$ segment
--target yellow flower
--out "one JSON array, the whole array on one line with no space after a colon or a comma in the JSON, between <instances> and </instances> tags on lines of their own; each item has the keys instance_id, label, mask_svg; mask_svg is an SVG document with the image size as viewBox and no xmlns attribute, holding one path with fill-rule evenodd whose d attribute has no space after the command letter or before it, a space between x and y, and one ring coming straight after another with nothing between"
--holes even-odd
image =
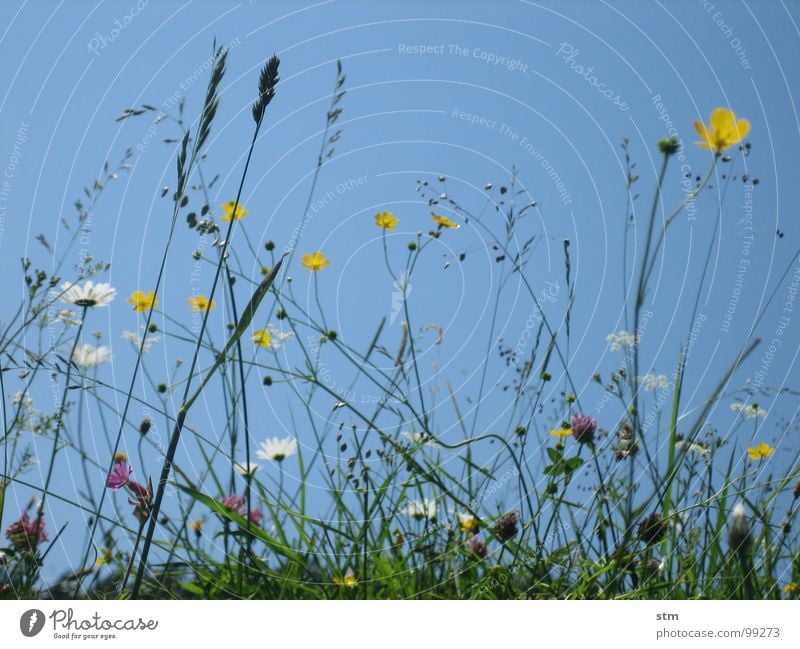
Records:
<instances>
[{"instance_id":1,"label":"yellow flower","mask_svg":"<svg viewBox=\"0 0 800 649\"><path fill-rule=\"evenodd\" d=\"M553 429L550 431L550 435L559 438L564 438L572 435L572 430L568 428L560 428L558 429Z\"/></svg>"},{"instance_id":2,"label":"yellow flower","mask_svg":"<svg viewBox=\"0 0 800 649\"><path fill-rule=\"evenodd\" d=\"M354 588L357 583L357 579L355 575L350 568L343 577L333 577L333 583L340 586L348 588Z\"/></svg>"},{"instance_id":3,"label":"yellow flower","mask_svg":"<svg viewBox=\"0 0 800 649\"><path fill-rule=\"evenodd\" d=\"M445 216L439 215L432 212L432 217L434 221L438 224L440 228L445 227L443 228L455 229L460 227L460 225L454 222Z\"/></svg>"},{"instance_id":4,"label":"yellow flower","mask_svg":"<svg viewBox=\"0 0 800 649\"><path fill-rule=\"evenodd\" d=\"M202 532L203 518L198 518L189 524L189 526L194 532L198 537Z\"/></svg>"},{"instance_id":5,"label":"yellow flower","mask_svg":"<svg viewBox=\"0 0 800 649\"><path fill-rule=\"evenodd\" d=\"M771 447L766 443L762 443L757 446L746 449L751 460L759 460L768 458L774 454L775 449Z\"/></svg>"},{"instance_id":6,"label":"yellow flower","mask_svg":"<svg viewBox=\"0 0 800 649\"><path fill-rule=\"evenodd\" d=\"M240 202L234 211L235 201L228 201L221 206L225 214L222 217L222 221L229 222L234 219L239 220L248 215L248 211Z\"/></svg>"},{"instance_id":7,"label":"yellow flower","mask_svg":"<svg viewBox=\"0 0 800 649\"><path fill-rule=\"evenodd\" d=\"M477 532L479 528L479 524L476 517L468 513L462 513L458 515L459 521L459 525L462 532L469 533Z\"/></svg>"},{"instance_id":8,"label":"yellow flower","mask_svg":"<svg viewBox=\"0 0 800 649\"><path fill-rule=\"evenodd\" d=\"M147 312L159 305L154 292L145 293L142 291L138 290L133 292L127 301L133 305L133 310L138 313Z\"/></svg>"},{"instance_id":9,"label":"yellow flower","mask_svg":"<svg viewBox=\"0 0 800 649\"><path fill-rule=\"evenodd\" d=\"M203 295L199 295L191 297L186 301L192 306L192 311L209 311L214 309L216 304L214 300L209 301L207 297Z\"/></svg>"},{"instance_id":10,"label":"yellow flower","mask_svg":"<svg viewBox=\"0 0 800 649\"><path fill-rule=\"evenodd\" d=\"M727 149L744 139L750 131L750 124L748 120L744 119L737 120L734 112L726 108L717 108L710 115L710 128L698 120L693 121L695 128L702 140L696 143L699 147L713 150L718 153Z\"/></svg>"},{"instance_id":11,"label":"yellow flower","mask_svg":"<svg viewBox=\"0 0 800 649\"><path fill-rule=\"evenodd\" d=\"M263 329L258 329L252 337L253 342L258 346L266 348L270 347L272 342L272 338L271 334L267 331Z\"/></svg>"},{"instance_id":12,"label":"yellow flower","mask_svg":"<svg viewBox=\"0 0 800 649\"><path fill-rule=\"evenodd\" d=\"M317 251L310 254L304 254L302 258L302 265L306 268L313 272L315 272L324 268L330 264L330 260L325 257L321 251Z\"/></svg>"},{"instance_id":13,"label":"yellow flower","mask_svg":"<svg viewBox=\"0 0 800 649\"><path fill-rule=\"evenodd\" d=\"M396 225L399 221L392 213L387 211L388 212L379 213L375 214L375 221L376 225L386 230L393 231Z\"/></svg>"},{"instance_id":14,"label":"yellow flower","mask_svg":"<svg viewBox=\"0 0 800 649\"><path fill-rule=\"evenodd\" d=\"M789 593L794 592L798 589L798 585L796 583L792 582L787 584L786 584L783 589L784 592Z\"/></svg>"}]
</instances>

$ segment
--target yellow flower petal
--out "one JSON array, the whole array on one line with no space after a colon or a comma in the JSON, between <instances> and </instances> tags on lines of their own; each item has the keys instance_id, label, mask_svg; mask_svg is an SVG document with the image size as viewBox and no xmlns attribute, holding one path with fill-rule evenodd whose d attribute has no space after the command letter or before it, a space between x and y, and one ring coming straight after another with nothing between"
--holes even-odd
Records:
<instances>
[{"instance_id":1,"label":"yellow flower petal","mask_svg":"<svg viewBox=\"0 0 800 649\"><path fill-rule=\"evenodd\" d=\"M203 295L199 295L190 297L187 301L191 306L193 311L210 311L214 309L216 304L214 300L209 301L207 297Z\"/></svg>"},{"instance_id":2,"label":"yellow flower petal","mask_svg":"<svg viewBox=\"0 0 800 649\"><path fill-rule=\"evenodd\" d=\"M712 113L710 119L711 126L713 131L718 134L727 135L734 129L735 121L735 114L730 110L726 108L717 108Z\"/></svg>"},{"instance_id":3,"label":"yellow flower petal","mask_svg":"<svg viewBox=\"0 0 800 649\"><path fill-rule=\"evenodd\" d=\"M728 108L716 108L710 115L710 128L698 120L693 123L702 140L696 143L699 147L712 150L719 153L738 143L747 136L750 131L750 122L745 119L736 120L736 114Z\"/></svg>"},{"instance_id":4,"label":"yellow flower petal","mask_svg":"<svg viewBox=\"0 0 800 649\"><path fill-rule=\"evenodd\" d=\"M264 329L260 329L255 332L252 338L254 343L259 346L266 348L270 347L272 341L272 337L270 333Z\"/></svg>"},{"instance_id":5,"label":"yellow flower petal","mask_svg":"<svg viewBox=\"0 0 800 649\"><path fill-rule=\"evenodd\" d=\"M387 211L388 212L379 213L375 214L375 221L376 225L386 230L393 231L396 225L399 221L392 213Z\"/></svg>"},{"instance_id":6,"label":"yellow flower petal","mask_svg":"<svg viewBox=\"0 0 800 649\"><path fill-rule=\"evenodd\" d=\"M313 272L320 270L326 267L330 264L330 260L326 258L321 251L316 251L316 252L302 255L302 265L306 268Z\"/></svg>"},{"instance_id":7,"label":"yellow flower petal","mask_svg":"<svg viewBox=\"0 0 800 649\"><path fill-rule=\"evenodd\" d=\"M455 229L460 227L460 225L454 222L447 217L442 215L438 215L434 213L431 213L433 220L438 224L440 228L445 227L443 228Z\"/></svg>"},{"instance_id":8,"label":"yellow flower petal","mask_svg":"<svg viewBox=\"0 0 800 649\"><path fill-rule=\"evenodd\" d=\"M158 306L158 302L155 298L155 292L150 292L146 294L142 291L138 290L133 292L127 301L133 305L134 312L146 312Z\"/></svg>"},{"instance_id":9,"label":"yellow flower petal","mask_svg":"<svg viewBox=\"0 0 800 649\"><path fill-rule=\"evenodd\" d=\"M554 429L550 431L550 435L559 438L564 438L572 435L572 430L568 428L561 428L559 429Z\"/></svg>"},{"instance_id":10,"label":"yellow flower petal","mask_svg":"<svg viewBox=\"0 0 800 649\"><path fill-rule=\"evenodd\" d=\"M222 217L222 221L229 222L233 219L240 220L246 216L249 212L240 202L234 211L235 201L228 201L221 206L225 214Z\"/></svg>"}]
</instances>

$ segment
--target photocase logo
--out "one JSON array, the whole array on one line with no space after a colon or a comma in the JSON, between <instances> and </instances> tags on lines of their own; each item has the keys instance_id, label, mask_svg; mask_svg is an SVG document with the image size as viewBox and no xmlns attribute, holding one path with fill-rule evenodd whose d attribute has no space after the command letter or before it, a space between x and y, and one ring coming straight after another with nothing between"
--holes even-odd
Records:
<instances>
[{"instance_id":1,"label":"photocase logo","mask_svg":"<svg viewBox=\"0 0 800 649\"><path fill-rule=\"evenodd\" d=\"M45 616L43 612L37 609L31 609L24 612L20 618L20 629L23 635L27 637L34 637L43 629L45 622Z\"/></svg>"}]
</instances>

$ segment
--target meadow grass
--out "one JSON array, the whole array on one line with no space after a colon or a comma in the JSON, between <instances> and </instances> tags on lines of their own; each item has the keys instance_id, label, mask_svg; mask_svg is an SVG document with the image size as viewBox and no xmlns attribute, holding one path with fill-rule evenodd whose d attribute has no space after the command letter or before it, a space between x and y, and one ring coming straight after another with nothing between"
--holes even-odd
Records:
<instances>
[{"instance_id":1,"label":"meadow grass","mask_svg":"<svg viewBox=\"0 0 800 649\"><path fill-rule=\"evenodd\" d=\"M270 144L259 133L280 90L278 57L266 62L254 93L253 130L237 194L218 210L212 205L205 150L217 111L229 53L215 45L205 100L196 120L162 113L178 132L170 227L152 282L127 298L144 326L126 336L138 351L129 381L122 387L102 381L96 368L108 359L108 349L84 343L93 314L116 298L116 290L100 280L110 265L87 257L65 281L65 261L107 186L129 169L130 151L78 199L72 241L47 271L22 260L27 299L0 329L0 385L3 407L3 468L0 477L0 520L4 534L0 558L0 595L5 598L444 598L467 599L542 598L796 598L800 581L800 549L792 526L800 492L797 453L779 475L770 468L771 445L735 448L712 430L714 406L732 395L732 376L760 342L752 338L726 349L730 362L693 412L685 412L684 375L704 273L671 376L651 374L641 346L654 270L676 217L707 189L720 164L731 170L749 150L746 127L723 110L698 132L711 152L709 167L671 211L662 209L662 189L680 144L671 138L658 143L662 164L653 182L651 207L635 225L628 223L641 181L624 140L627 180L624 237L632 227L641 229L635 269L622 259L627 329L608 336L621 361L606 375L594 375L609 406L601 416L580 400L588 377L575 377L569 363L574 309L582 288L574 283L570 241L563 241L564 290L549 294L531 280L538 242L524 234L523 219L538 208L514 172L505 185L486 184L486 201L476 209L445 191L446 178L419 181L416 191L431 215L429 231L416 233L402 250L390 234L400 221L389 211L377 212L374 226L381 230L386 271L396 291L392 316L401 322L401 337L391 347L384 318L366 340L347 340L329 326L320 285L330 261L326 252L307 249L302 236L319 179L342 136L346 75L338 63L305 210L291 242L255 246L247 233L247 208L241 203L253 150ZM467 223L489 243L498 276L486 321L485 360L476 368L477 394L468 402L445 375L432 378L422 353L443 348L446 331L427 322L409 297L411 283L435 243ZM204 293L189 298L201 327L190 329L172 308L160 305L165 268L173 249L173 234L183 219L198 235L214 237L214 245L193 254L213 274ZM58 580L43 575L62 530L46 528L46 514L54 504L88 523L84 542ZM265 440L250 397L255 388L284 390L297 434ZM501 315L513 286L527 303L526 346L497 348ZM498 354L514 378L503 389L503 428L483 429L481 415L491 387L490 360ZM167 382L157 380L148 365L148 349L162 338L191 348L190 362L177 362ZM224 406L218 414L225 438L211 437L191 422L192 406L211 392ZM79 461L82 499L64 497L56 476L67 454ZM750 393L738 394L739 431L766 415ZM313 299L304 301L285 271L288 266L311 274ZM207 324L219 302L230 324L225 341L214 341ZM85 420L98 421L110 451L100 459L85 432ZM54 410L40 410L32 398L56 385ZM29 507L17 512L8 496L12 492L33 494ZM349 370L352 384L328 380L331 365ZM126 109L120 120L155 114L154 106ZM37 457L30 449L32 436L51 450ZM543 303L559 303L563 312L555 320ZM169 433L162 441L151 433L159 421ZM150 416L134 420L132 407L147 407ZM40 485L30 476L37 463L45 477ZM190 464L184 453L189 445L197 455Z\"/></svg>"}]
</instances>

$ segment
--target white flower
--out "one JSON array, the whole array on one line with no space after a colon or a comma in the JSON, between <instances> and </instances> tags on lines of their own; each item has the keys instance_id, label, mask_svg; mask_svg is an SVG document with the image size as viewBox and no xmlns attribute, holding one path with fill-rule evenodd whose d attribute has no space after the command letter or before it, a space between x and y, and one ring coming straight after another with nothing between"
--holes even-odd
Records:
<instances>
[{"instance_id":1,"label":"white flower","mask_svg":"<svg viewBox=\"0 0 800 649\"><path fill-rule=\"evenodd\" d=\"M437 444L430 435L423 432L412 432L402 431L400 434L408 439L414 444L420 446L424 445L436 448Z\"/></svg>"},{"instance_id":2,"label":"white flower","mask_svg":"<svg viewBox=\"0 0 800 649\"><path fill-rule=\"evenodd\" d=\"M687 449L687 452L693 452L698 454L703 457L707 457L709 453L708 449L700 445L695 443L691 443L683 440L680 440L675 442L675 447L680 450Z\"/></svg>"},{"instance_id":3,"label":"white flower","mask_svg":"<svg viewBox=\"0 0 800 649\"><path fill-rule=\"evenodd\" d=\"M741 412L746 419L751 419L759 417L765 418L768 414L767 411L760 407L756 403L748 404L738 402L730 405L731 410L737 412Z\"/></svg>"},{"instance_id":4,"label":"white flower","mask_svg":"<svg viewBox=\"0 0 800 649\"><path fill-rule=\"evenodd\" d=\"M103 362L111 361L111 357L110 348L103 346L95 347L89 344L78 345L74 351L72 359L75 363L82 367L87 368L93 367Z\"/></svg>"},{"instance_id":5,"label":"white flower","mask_svg":"<svg viewBox=\"0 0 800 649\"><path fill-rule=\"evenodd\" d=\"M116 294L116 289L107 283L102 283L94 284L90 279L81 286L75 283L65 282L61 287L64 292L61 297L62 302L82 307L107 306L113 299Z\"/></svg>"},{"instance_id":6,"label":"white flower","mask_svg":"<svg viewBox=\"0 0 800 649\"><path fill-rule=\"evenodd\" d=\"M57 314L57 319L62 322L65 326L69 327L74 326L78 326L81 322L80 318L76 317L75 311L68 309L60 309Z\"/></svg>"},{"instance_id":7,"label":"white flower","mask_svg":"<svg viewBox=\"0 0 800 649\"><path fill-rule=\"evenodd\" d=\"M141 336L135 332L125 330L122 334L122 338L130 342L134 349L138 352L142 342ZM147 352L151 349L152 345L160 340L160 337L152 334L146 337L144 345L142 349L143 352Z\"/></svg>"},{"instance_id":8,"label":"white flower","mask_svg":"<svg viewBox=\"0 0 800 649\"><path fill-rule=\"evenodd\" d=\"M284 343L293 339L295 335L292 331L284 332L272 324L268 324L266 329L271 338L270 343L270 347L275 350L280 349Z\"/></svg>"},{"instance_id":9,"label":"white flower","mask_svg":"<svg viewBox=\"0 0 800 649\"><path fill-rule=\"evenodd\" d=\"M261 459L280 462L286 458L296 453L298 447L296 439L291 437L283 438L274 437L264 441L260 444L259 449L255 455Z\"/></svg>"},{"instance_id":10,"label":"white flower","mask_svg":"<svg viewBox=\"0 0 800 649\"><path fill-rule=\"evenodd\" d=\"M612 333L608 335L606 339L610 342L610 350L615 351L626 347L630 348L635 347L638 342L638 337L625 331L621 331L618 333Z\"/></svg>"},{"instance_id":11,"label":"white flower","mask_svg":"<svg viewBox=\"0 0 800 649\"><path fill-rule=\"evenodd\" d=\"M234 470L238 473L243 476L252 476L260 469L260 465L252 462L248 463L245 461L240 462L234 462Z\"/></svg>"},{"instance_id":12,"label":"white flower","mask_svg":"<svg viewBox=\"0 0 800 649\"><path fill-rule=\"evenodd\" d=\"M436 519L437 511L437 507L435 499L423 498L423 501L410 501L405 508L401 512L413 518L419 520L427 519L432 521Z\"/></svg>"},{"instance_id":13,"label":"white flower","mask_svg":"<svg viewBox=\"0 0 800 649\"><path fill-rule=\"evenodd\" d=\"M31 409L34 403L32 398L28 395L26 391L19 391L13 396L12 401L13 405L20 406L21 409Z\"/></svg>"},{"instance_id":14,"label":"white flower","mask_svg":"<svg viewBox=\"0 0 800 649\"><path fill-rule=\"evenodd\" d=\"M644 390L649 391L660 389L666 389L669 384L669 380L667 376L662 374L663 375L646 374L646 375L637 377L637 381L644 384Z\"/></svg>"}]
</instances>

